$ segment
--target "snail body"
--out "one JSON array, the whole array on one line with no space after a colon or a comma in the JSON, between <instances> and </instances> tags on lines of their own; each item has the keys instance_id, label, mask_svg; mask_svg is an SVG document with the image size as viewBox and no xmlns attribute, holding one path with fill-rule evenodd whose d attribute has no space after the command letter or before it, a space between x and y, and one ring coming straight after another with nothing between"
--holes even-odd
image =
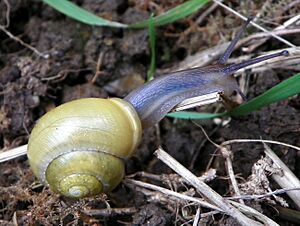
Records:
<instances>
[{"instance_id":1,"label":"snail body","mask_svg":"<svg viewBox=\"0 0 300 226\"><path fill-rule=\"evenodd\" d=\"M237 83L232 74L239 69L274 57L288 55L287 51L273 54L253 59L237 64L226 66L226 62L229 57L243 30L250 21L247 22L220 59L217 65L174 72L157 78L149 82L128 94L124 99L112 98L108 99L90 98L76 100L62 105L45 114L34 128L29 139L27 153L32 170L39 179L54 191L68 197L77 198L95 195L102 192L109 192L119 184L124 175L124 161L133 154L140 141L143 129L152 126L158 122L179 103L186 99L214 92L218 92L229 95L236 91L240 93Z\"/></svg>"},{"instance_id":2,"label":"snail body","mask_svg":"<svg viewBox=\"0 0 300 226\"><path fill-rule=\"evenodd\" d=\"M223 93L228 96L232 94L234 90L238 90L238 84L233 76L225 76L221 68L215 67L205 67L203 68L197 68L179 71L164 75L152 80L145 85L138 88L125 97L124 99L131 103L137 111L142 121L144 128L150 127L158 122L177 105L186 99L211 93L216 92Z\"/></svg>"},{"instance_id":3,"label":"snail body","mask_svg":"<svg viewBox=\"0 0 300 226\"><path fill-rule=\"evenodd\" d=\"M284 51L260 57L236 64L233 64L228 66L220 64L198 68L195 68L179 71L164 75L152 80L129 94L123 99L131 103L136 110L142 122L143 128L151 127L163 118L177 105L186 99L211 93L218 92L226 96L231 96L235 91L242 95L236 80L233 75L234 72L240 69L275 57L288 55L288 51Z\"/></svg>"}]
</instances>

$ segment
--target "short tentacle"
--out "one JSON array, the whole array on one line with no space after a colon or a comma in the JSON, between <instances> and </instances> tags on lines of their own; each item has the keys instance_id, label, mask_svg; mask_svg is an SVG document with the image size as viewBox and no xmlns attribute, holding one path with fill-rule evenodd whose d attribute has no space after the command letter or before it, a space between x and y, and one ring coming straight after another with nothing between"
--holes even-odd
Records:
<instances>
[{"instance_id":1,"label":"short tentacle","mask_svg":"<svg viewBox=\"0 0 300 226\"><path fill-rule=\"evenodd\" d=\"M219 57L218 63L224 65L226 64L237 43L244 32L249 23L252 21L253 17L249 17L246 22L239 31L238 33L231 42L229 46L228 46L226 50L220 58Z\"/></svg>"}]
</instances>

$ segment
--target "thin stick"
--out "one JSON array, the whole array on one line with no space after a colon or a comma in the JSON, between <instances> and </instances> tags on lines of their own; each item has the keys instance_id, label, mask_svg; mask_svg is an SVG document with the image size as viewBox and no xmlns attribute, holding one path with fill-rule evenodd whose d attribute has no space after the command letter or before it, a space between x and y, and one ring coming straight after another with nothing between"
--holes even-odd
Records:
<instances>
[{"instance_id":1,"label":"thin stick","mask_svg":"<svg viewBox=\"0 0 300 226\"><path fill-rule=\"evenodd\" d=\"M276 195L277 195L289 192L289 191L300 190L300 187L296 188L288 188L278 189L274 191L259 195L244 195L229 197L225 199L231 200L238 199L250 200L255 199L255 200L271 196Z\"/></svg>"},{"instance_id":2,"label":"thin stick","mask_svg":"<svg viewBox=\"0 0 300 226\"><path fill-rule=\"evenodd\" d=\"M206 10L202 13L201 14L196 20L196 24L200 25L204 19L205 20L216 8L218 8L219 5L215 3L213 4ZM220 0L221 2L224 0Z\"/></svg>"},{"instance_id":3,"label":"thin stick","mask_svg":"<svg viewBox=\"0 0 300 226\"><path fill-rule=\"evenodd\" d=\"M262 41L263 41L267 40L265 39L271 36L269 33L265 32L260 32L248 36L239 41L236 48L240 48L239 47L244 45L254 39L262 39ZM282 36L285 35L295 34L300 33L300 28L292 28L290 29L286 29L274 30L274 34ZM248 50L247 52L249 52ZM300 15L299 16L300 18Z\"/></svg>"},{"instance_id":4,"label":"thin stick","mask_svg":"<svg viewBox=\"0 0 300 226\"><path fill-rule=\"evenodd\" d=\"M113 217L119 215L129 215L133 214L137 212L137 209L134 207L129 207L125 208L114 208L96 209L88 209L80 211L87 215L92 216L110 217Z\"/></svg>"},{"instance_id":5,"label":"thin stick","mask_svg":"<svg viewBox=\"0 0 300 226\"><path fill-rule=\"evenodd\" d=\"M10 5L8 1L9 0L4 0L4 4L6 5L6 12L5 16L6 18L6 22L4 26L5 28L9 27L10 23Z\"/></svg>"},{"instance_id":6,"label":"thin stick","mask_svg":"<svg viewBox=\"0 0 300 226\"><path fill-rule=\"evenodd\" d=\"M261 140L241 139L236 139L238 140L234 140L226 141L221 144L222 146L227 145L234 143L251 142L259 142L264 143L265 148L265 152L268 157L282 169L283 173L283 175L272 174L272 177L281 187L286 188L296 188L300 187L300 182L299 180L291 171L265 143L269 143L286 146L287 147L293 148L299 151L300 151L300 147L295 146L281 142L269 140ZM300 191L289 191L291 192L287 192L287 193L300 209Z\"/></svg>"},{"instance_id":7,"label":"thin stick","mask_svg":"<svg viewBox=\"0 0 300 226\"><path fill-rule=\"evenodd\" d=\"M222 209L221 209L216 206L209 203L203 201L198 198L193 197L189 196L176 192L170 190L159 186L143 182L131 179L123 179L124 183L131 184L149 189L151 190L158 191L164 194L169 196L173 196L180 199L197 203L198 204L201 206L211 209L216 210L220 212L223 212Z\"/></svg>"},{"instance_id":8,"label":"thin stick","mask_svg":"<svg viewBox=\"0 0 300 226\"><path fill-rule=\"evenodd\" d=\"M147 179L153 181L157 181L163 183L166 181L172 181L172 183L182 184L187 182L181 177L177 174L154 174L142 171L140 171L130 175L125 176L128 178L132 178L137 177ZM199 175L198 179L206 182L209 182L216 178L216 169L210 168L200 176Z\"/></svg>"},{"instance_id":9,"label":"thin stick","mask_svg":"<svg viewBox=\"0 0 300 226\"><path fill-rule=\"evenodd\" d=\"M273 172L272 177L276 182L278 184L283 188L289 189L294 188L300 188L300 182L299 180L294 174L270 148L264 143L265 150L265 154L282 170L282 173L278 174L274 173ZM287 194L294 202L297 206L299 209L300 207L300 190L296 190L292 191L288 191Z\"/></svg>"},{"instance_id":10,"label":"thin stick","mask_svg":"<svg viewBox=\"0 0 300 226\"><path fill-rule=\"evenodd\" d=\"M268 33L275 38L279 40L287 45L291 47L296 47L295 45L286 40L275 34L274 33L267 30L261 26L252 21L253 22L250 22L253 26L263 31ZM246 21L247 21L247 17L246 17L242 15L236 11L232 9L226 5L222 3L217 0L213 0L214 2L218 4L222 7L231 12L242 19Z\"/></svg>"},{"instance_id":11,"label":"thin stick","mask_svg":"<svg viewBox=\"0 0 300 226\"><path fill-rule=\"evenodd\" d=\"M26 43L22 40L14 35L10 32L2 25L0 25L0 30L1 30L8 36L15 41L19 43L32 51L40 57L45 58L43 59L47 59L49 58L49 54L44 54L42 53L32 46Z\"/></svg>"},{"instance_id":12,"label":"thin stick","mask_svg":"<svg viewBox=\"0 0 300 226\"><path fill-rule=\"evenodd\" d=\"M12 39L18 42L22 45L28 48L38 55L39 56L46 59L49 58L49 55L45 54L43 54L37 50L37 49L26 43L19 38L15 36L10 32L6 29L10 24L10 5L8 1L6 0L4 0L4 4L6 5L6 11L5 15L6 21L5 25L0 25L0 30L2 30L8 36Z\"/></svg>"},{"instance_id":13,"label":"thin stick","mask_svg":"<svg viewBox=\"0 0 300 226\"><path fill-rule=\"evenodd\" d=\"M193 108L214 103L221 101L220 94L220 92L215 92L213 93L207 94L200 96L190 98L183 101L176 106L175 107L172 111L176 111L175 112Z\"/></svg>"},{"instance_id":14,"label":"thin stick","mask_svg":"<svg viewBox=\"0 0 300 226\"><path fill-rule=\"evenodd\" d=\"M241 195L240 190L238 186L238 184L236 180L235 175L233 168L232 159L231 161L232 156L232 152L225 147L226 146L221 146L215 143L211 140L202 126L197 124L200 128L208 140L210 142L215 146L218 148L222 155L225 159L225 163L228 176L229 175L232 186L234 191L237 196L239 196ZM238 201L242 204L244 204L244 201L241 199Z\"/></svg>"},{"instance_id":15,"label":"thin stick","mask_svg":"<svg viewBox=\"0 0 300 226\"><path fill-rule=\"evenodd\" d=\"M280 226L275 222L258 211L250 207L239 203L234 201L230 201L229 199L229 202L241 211L246 214L251 216L255 216L255 217L265 223L264 224L264 225L269 226Z\"/></svg>"},{"instance_id":16,"label":"thin stick","mask_svg":"<svg viewBox=\"0 0 300 226\"><path fill-rule=\"evenodd\" d=\"M16 148L11 149L7 151L0 152L0 163L3 162L14 159L15 158L25 155L26 155L27 149L27 145L22 145L24 146L20 146Z\"/></svg>"},{"instance_id":17,"label":"thin stick","mask_svg":"<svg viewBox=\"0 0 300 226\"><path fill-rule=\"evenodd\" d=\"M196 213L195 217L194 218L193 226L198 226L199 224L201 214L201 210L200 207L198 207Z\"/></svg>"},{"instance_id":18,"label":"thin stick","mask_svg":"<svg viewBox=\"0 0 300 226\"><path fill-rule=\"evenodd\" d=\"M300 18L300 14L297 15L284 22L283 25L281 25L275 28L275 30L280 30L285 28L293 24L294 23L296 23ZM300 0L298 3L299 5Z\"/></svg>"},{"instance_id":19,"label":"thin stick","mask_svg":"<svg viewBox=\"0 0 300 226\"><path fill-rule=\"evenodd\" d=\"M291 18L283 23L283 24L277 27L271 31L275 34L279 34L276 32L283 30L287 27L299 20L300 16L300 14L298 15L297 15L292 18ZM252 51L260 46L266 42L269 38L269 37L262 39L256 42L250 46L245 49L246 52L252 52Z\"/></svg>"},{"instance_id":20,"label":"thin stick","mask_svg":"<svg viewBox=\"0 0 300 226\"><path fill-rule=\"evenodd\" d=\"M224 146L234 143L243 143L254 142L265 143L269 143L274 144L281 145L295 149L299 151L300 151L300 147L299 147L285 143L277 141L270 140L258 139L235 139L233 140L229 140L222 143L221 145Z\"/></svg>"},{"instance_id":21,"label":"thin stick","mask_svg":"<svg viewBox=\"0 0 300 226\"><path fill-rule=\"evenodd\" d=\"M236 220L242 225L248 226L251 225L256 226L261 225L260 223L251 219L247 217L239 211L234 207L226 200L202 181L198 180L198 178L168 154L161 148L155 151L155 155L177 173L187 180L191 184L193 185L202 196L209 200L224 211L228 215L232 217Z\"/></svg>"}]
</instances>

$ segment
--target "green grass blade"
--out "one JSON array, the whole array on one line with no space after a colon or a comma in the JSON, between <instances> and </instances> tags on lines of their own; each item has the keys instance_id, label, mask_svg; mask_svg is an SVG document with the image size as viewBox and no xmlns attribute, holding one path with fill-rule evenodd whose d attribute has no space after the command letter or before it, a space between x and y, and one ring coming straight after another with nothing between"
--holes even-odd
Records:
<instances>
[{"instance_id":1,"label":"green grass blade","mask_svg":"<svg viewBox=\"0 0 300 226\"><path fill-rule=\"evenodd\" d=\"M151 58L150 67L147 73L147 81L153 80L155 72L156 68L156 52L155 48L156 44L156 40L155 23L153 18L153 14L151 14L149 21L149 29L148 27L149 33L149 39L151 54Z\"/></svg>"},{"instance_id":2,"label":"green grass blade","mask_svg":"<svg viewBox=\"0 0 300 226\"><path fill-rule=\"evenodd\" d=\"M229 112L228 114L234 116L239 116L247 114L260 108L268 105L272 103L280 101L288 98L289 97L294 95L300 93L300 73L297 74L284 81L273 87L261 95L255 98L244 104L243 104Z\"/></svg>"},{"instance_id":3,"label":"green grass blade","mask_svg":"<svg viewBox=\"0 0 300 226\"><path fill-rule=\"evenodd\" d=\"M183 111L179 111L181 112L176 112L170 113L166 116L173 118L184 119L211 119L219 117L221 117L227 113L215 113L217 114L209 113L193 112Z\"/></svg>"},{"instance_id":4,"label":"green grass blade","mask_svg":"<svg viewBox=\"0 0 300 226\"><path fill-rule=\"evenodd\" d=\"M97 16L71 2L67 0L42 0L46 3L57 10L58 11L74 19L87 24L92 25L104 26L124 28L128 26L128 25L120 23L107 20Z\"/></svg>"},{"instance_id":5,"label":"green grass blade","mask_svg":"<svg viewBox=\"0 0 300 226\"><path fill-rule=\"evenodd\" d=\"M209 113L187 112L177 112L168 114L167 116L175 118L186 119L210 119L218 117L226 116L230 115L231 116L241 116L247 114L260 108L268 105L272 103L280 101L292 96L300 93L300 73L295 75L275 86L270 89L264 93L257 97L244 104L243 104L229 112L225 113L213 114Z\"/></svg>"},{"instance_id":6,"label":"green grass blade","mask_svg":"<svg viewBox=\"0 0 300 226\"><path fill-rule=\"evenodd\" d=\"M175 7L158 16L154 18L155 24L157 26L161 26L166 24L171 23L177 20L184 18L189 15L195 12L205 5L205 4L209 2L209 0L191 0ZM144 28L148 26L148 20L143 21L139 22L129 25L130 28Z\"/></svg>"},{"instance_id":7,"label":"green grass blade","mask_svg":"<svg viewBox=\"0 0 300 226\"><path fill-rule=\"evenodd\" d=\"M74 19L87 24L92 25L103 26L127 28L127 27L134 28L147 28L149 24L149 20L146 20L129 25L111 21L99 17L80 7L70 1L66 0L42 0L46 3L60 12ZM162 14L154 18L155 26L159 26L167 24L183 18L189 15L198 10L210 0L191 0L177 6Z\"/></svg>"}]
</instances>

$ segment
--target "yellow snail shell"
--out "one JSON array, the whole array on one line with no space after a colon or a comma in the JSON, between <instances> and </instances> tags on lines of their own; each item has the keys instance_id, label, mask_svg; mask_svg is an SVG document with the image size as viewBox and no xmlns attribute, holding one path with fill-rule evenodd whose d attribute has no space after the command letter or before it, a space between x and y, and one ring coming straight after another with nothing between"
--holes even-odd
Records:
<instances>
[{"instance_id":1,"label":"yellow snail shell","mask_svg":"<svg viewBox=\"0 0 300 226\"><path fill-rule=\"evenodd\" d=\"M142 129L140 120L134 108L124 100L116 98L107 99L91 98L87 98L69 102L58 107L45 114L34 128L29 139L28 146L28 156L31 167L36 176L43 182L49 185L52 190L65 196L77 198L96 195L102 192L107 192L118 186L124 175L124 160L131 156L139 143L141 138Z\"/></svg>"}]
</instances>

